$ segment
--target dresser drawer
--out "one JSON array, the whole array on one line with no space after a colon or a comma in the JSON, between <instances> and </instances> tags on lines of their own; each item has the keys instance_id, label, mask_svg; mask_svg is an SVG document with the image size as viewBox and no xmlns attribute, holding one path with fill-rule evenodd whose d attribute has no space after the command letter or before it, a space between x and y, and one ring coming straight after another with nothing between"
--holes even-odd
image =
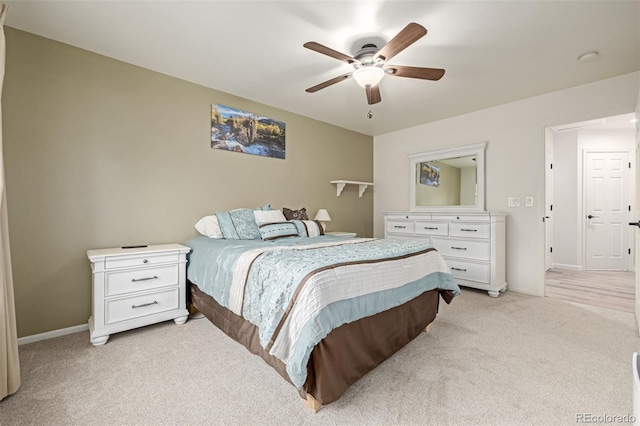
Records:
<instances>
[{"instance_id":1,"label":"dresser drawer","mask_svg":"<svg viewBox=\"0 0 640 426\"><path fill-rule=\"evenodd\" d=\"M387 221L387 232L395 233L412 234L414 233L414 221Z\"/></svg>"},{"instance_id":2,"label":"dresser drawer","mask_svg":"<svg viewBox=\"0 0 640 426\"><path fill-rule=\"evenodd\" d=\"M460 257L463 258L489 261L490 259L491 248L490 241L472 240L450 239L436 237L432 237L432 243L437 250L444 256Z\"/></svg>"},{"instance_id":3,"label":"dresser drawer","mask_svg":"<svg viewBox=\"0 0 640 426\"><path fill-rule=\"evenodd\" d=\"M178 309L180 300L178 287L172 289L124 298L107 300L105 304L105 323L110 324L142 317L167 311Z\"/></svg>"},{"instance_id":4,"label":"dresser drawer","mask_svg":"<svg viewBox=\"0 0 640 426\"><path fill-rule=\"evenodd\" d=\"M161 264L163 263L178 262L180 254L178 251L173 252L153 253L126 256L105 256L105 269L110 269L127 267L138 266Z\"/></svg>"},{"instance_id":5,"label":"dresser drawer","mask_svg":"<svg viewBox=\"0 0 640 426\"><path fill-rule=\"evenodd\" d=\"M415 234L434 235L447 236L449 232L449 224L446 222L427 222L415 221Z\"/></svg>"},{"instance_id":6,"label":"dresser drawer","mask_svg":"<svg viewBox=\"0 0 640 426\"><path fill-rule=\"evenodd\" d=\"M407 234L408 235L400 234L392 234L394 235L389 235L384 238L395 240L418 241L425 243L430 244L431 244L431 237L427 235Z\"/></svg>"},{"instance_id":7,"label":"dresser drawer","mask_svg":"<svg viewBox=\"0 0 640 426\"><path fill-rule=\"evenodd\" d=\"M178 284L179 267L178 263L173 265L159 266L148 268L140 268L109 272L106 273L105 281L105 296L110 296L129 293Z\"/></svg>"},{"instance_id":8,"label":"dresser drawer","mask_svg":"<svg viewBox=\"0 0 640 426\"><path fill-rule=\"evenodd\" d=\"M454 237L477 238L482 238L486 239L490 238L491 232L491 227L490 223L452 222L450 225L450 236Z\"/></svg>"},{"instance_id":9,"label":"dresser drawer","mask_svg":"<svg viewBox=\"0 0 640 426\"><path fill-rule=\"evenodd\" d=\"M449 258L445 258L445 261L451 270L452 275L456 278L485 283L490 283L490 263L482 263L470 262L462 260Z\"/></svg>"}]
</instances>

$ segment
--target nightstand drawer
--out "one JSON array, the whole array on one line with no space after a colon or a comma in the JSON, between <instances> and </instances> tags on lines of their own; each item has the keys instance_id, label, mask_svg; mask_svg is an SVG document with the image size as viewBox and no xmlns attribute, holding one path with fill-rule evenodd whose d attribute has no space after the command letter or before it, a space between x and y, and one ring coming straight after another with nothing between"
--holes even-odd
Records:
<instances>
[{"instance_id":1,"label":"nightstand drawer","mask_svg":"<svg viewBox=\"0 0 640 426\"><path fill-rule=\"evenodd\" d=\"M178 284L179 267L176 263L175 265L159 266L148 268L139 268L131 270L126 270L110 272L106 273L105 296L110 296L129 293Z\"/></svg>"},{"instance_id":2,"label":"nightstand drawer","mask_svg":"<svg viewBox=\"0 0 640 426\"><path fill-rule=\"evenodd\" d=\"M489 261L491 253L491 245L490 241L453 239L449 239L434 237L432 239L432 243L437 250L444 256L460 257L469 259Z\"/></svg>"},{"instance_id":3,"label":"nightstand drawer","mask_svg":"<svg viewBox=\"0 0 640 426\"><path fill-rule=\"evenodd\" d=\"M444 258L451 271L452 275L456 278L474 281L484 283L490 283L490 263L478 263L448 258Z\"/></svg>"},{"instance_id":4,"label":"nightstand drawer","mask_svg":"<svg viewBox=\"0 0 640 426\"><path fill-rule=\"evenodd\" d=\"M107 300L105 304L105 322L108 324L129 320L163 312L178 309L180 300L179 293L179 288L175 288L148 294L134 296L126 298Z\"/></svg>"},{"instance_id":5,"label":"nightstand drawer","mask_svg":"<svg viewBox=\"0 0 640 426\"><path fill-rule=\"evenodd\" d=\"M105 269L110 269L127 267L151 265L174 262L178 262L180 254L177 250L176 252L153 253L129 256L109 256L105 257Z\"/></svg>"}]
</instances>

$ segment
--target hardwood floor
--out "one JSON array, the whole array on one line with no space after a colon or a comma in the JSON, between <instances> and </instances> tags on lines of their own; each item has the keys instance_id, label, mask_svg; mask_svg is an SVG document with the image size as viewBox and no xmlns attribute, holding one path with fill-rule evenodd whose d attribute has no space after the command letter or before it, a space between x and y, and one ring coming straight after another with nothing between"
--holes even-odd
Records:
<instances>
[{"instance_id":1,"label":"hardwood floor","mask_svg":"<svg viewBox=\"0 0 640 426\"><path fill-rule=\"evenodd\" d=\"M628 312L635 312L635 272L599 271L575 271L552 269L546 272L545 287L545 296L573 302Z\"/></svg>"}]
</instances>

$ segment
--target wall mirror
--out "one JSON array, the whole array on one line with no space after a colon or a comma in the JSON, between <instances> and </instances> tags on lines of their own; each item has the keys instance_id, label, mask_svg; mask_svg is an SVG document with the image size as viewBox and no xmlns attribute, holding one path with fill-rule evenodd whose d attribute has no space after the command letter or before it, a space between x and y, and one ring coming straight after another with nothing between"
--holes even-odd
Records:
<instances>
[{"instance_id":1,"label":"wall mirror","mask_svg":"<svg viewBox=\"0 0 640 426\"><path fill-rule=\"evenodd\" d=\"M410 163L410 210L415 211L430 211L437 210L460 211L469 210L484 211L485 152L487 141L457 147L428 151L409 155Z\"/></svg>"}]
</instances>

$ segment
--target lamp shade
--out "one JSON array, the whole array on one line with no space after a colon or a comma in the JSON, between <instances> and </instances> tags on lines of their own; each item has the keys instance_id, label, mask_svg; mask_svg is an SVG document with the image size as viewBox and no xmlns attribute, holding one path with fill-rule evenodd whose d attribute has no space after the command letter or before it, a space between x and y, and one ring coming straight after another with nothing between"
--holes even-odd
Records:
<instances>
[{"instance_id":1,"label":"lamp shade","mask_svg":"<svg viewBox=\"0 0 640 426\"><path fill-rule=\"evenodd\" d=\"M384 76L385 72L382 68L375 66L365 66L355 70L352 75L357 84L363 87L371 86L372 87L377 85L381 80Z\"/></svg>"},{"instance_id":2,"label":"lamp shade","mask_svg":"<svg viewBox=\"0 0 640 426\"><path fill-rule=\"evenodd\" d=\"M314 219L315 220L322 222L326 222L331 221L331 218L327 210L325 209L319 209Z\"/></svg>"}]
</instances>

